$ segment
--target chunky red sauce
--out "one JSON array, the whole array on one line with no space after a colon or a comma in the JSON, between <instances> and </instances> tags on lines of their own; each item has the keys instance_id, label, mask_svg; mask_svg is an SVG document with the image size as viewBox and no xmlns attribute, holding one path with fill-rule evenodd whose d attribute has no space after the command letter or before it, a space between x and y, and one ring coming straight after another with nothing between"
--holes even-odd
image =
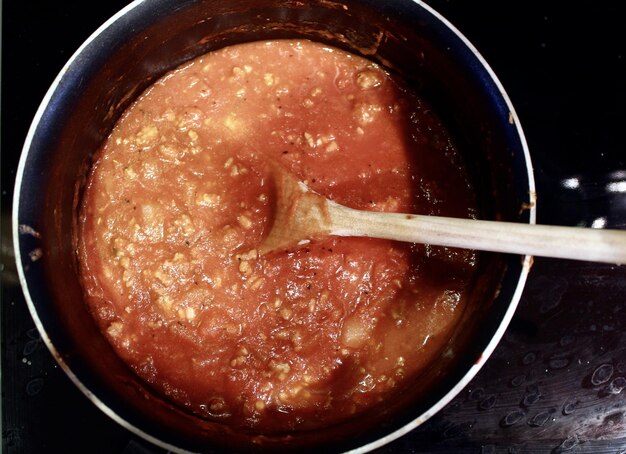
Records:
<instances>
[{"instance_id":1,"label":"chunky red sauce","mask_svg":"<svg viewBox=\"0 0 626 454\"><path fill-rule=\"evenodd\" d=\"M256 250L271 226L273 187L268 161L284 166L314 190L345 205L360 209L469 217L476 215L472 190L449 135L426 103L371 61L309 41L273 41L234 46L202 56L167 75L151 87L122 117L97 157L84 195L79 228L81 274L88 302L99 325L121 357L146 381L178 404L202 416L261 431L297 430L332 424L389 398L435 361L463 309L475 265L474 252L359 238L328 238L261 257Z\"/></svg>"}]
</instances>

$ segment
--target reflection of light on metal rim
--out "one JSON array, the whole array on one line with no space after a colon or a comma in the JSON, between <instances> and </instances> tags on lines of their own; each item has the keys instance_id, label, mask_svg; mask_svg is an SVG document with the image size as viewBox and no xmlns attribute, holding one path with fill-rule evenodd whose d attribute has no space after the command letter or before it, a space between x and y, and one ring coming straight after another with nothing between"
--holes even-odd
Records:
<instances>
[{"instance_id":1,"label":"reflection of light on metal rim","mask_svg":"<svg viewBox=\"0 0 626 454\"><path fill-rule=\"evenodd\" d=\"M607 184L605 188L607 192L614 193L626 193L626 180L622 180L624 181L612 182Z\"/></svg>"},{"instance_id":2,"label":"reflection of light on metal rim","mask_svg":"<svg viewBox=\"0 0 626 454\"><path fill-rule=\"evenodd\" d=\"M626 179L626 170L617 170L610 173L609 174L613 179L618 180Z\"/></svg>"},{"instance_id":3,"label":"reflection of light on metal rim","mask_svg":"<svg viewBox=\"0 0 626 454\"><path fill-rule=\"evenodd\" d=\"M607 223L607 219L604 217L601 217L597 218L592 222L591 227L594 228L600 229L605 227Z\"/></svg>"},{"instance_id":4,"label":"reflection of light on metal rim","mask_svg":"<svg viewBox=\"0 0 626 454\"><path fill-rule=\"evenodd\" d=\"M574 177L570 178L568 178L561 181L561 185L565 188L570 189L576 189L580 187L580 183L578 178Z\"/></svg>"}]
</instances>

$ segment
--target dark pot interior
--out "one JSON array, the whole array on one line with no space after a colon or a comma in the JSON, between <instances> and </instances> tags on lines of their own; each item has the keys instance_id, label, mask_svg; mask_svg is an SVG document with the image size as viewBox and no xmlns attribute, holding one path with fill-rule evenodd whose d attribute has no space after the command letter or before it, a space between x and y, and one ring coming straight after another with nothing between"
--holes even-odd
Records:
<instances>
[{"instance_id":1,"label":"dark pot interior","mask_svg":"<svg viewBox=\"0 0 626 454\"><path fill-rule=\"evenodd\" d=\"M450 127L469 168L478 194L482 218L527 222L532 212L523 209L533 188L522 132L510 119L510 107L489 72L466 44L427 8L408 0L391 2L368 0L339 2L316 0L310 2L265 0L202 1L198 0L145 0L126 10L89 42L65 70L29 134L18 178L16 224L29 226L41 234L39 238L22 228L16 240L20 253L24 287L33 315L57 359L82 390L118 422L161 444L193 451L240 450L254 448L301 448L343 450L371 444L413 422L423 420L451 396L445 397L477 363L482 364L484 351L489 352L515 306L518 286L522 285L527 269L519 256L480 254L481 273L473 291L471 305L439 361L399 398L353 420L321 431L268 436L242 432L194 417L153 393L116 355L98 330L81 298L72 230L81 187L93 156L122 112L145 88L170 69L191 58L226 45L255 40L299 37L325 42L365 56L402 75L425 95ZM34 262L28 254L36 248L43 250L42 258Z\"/></svg>"}]
</instances>

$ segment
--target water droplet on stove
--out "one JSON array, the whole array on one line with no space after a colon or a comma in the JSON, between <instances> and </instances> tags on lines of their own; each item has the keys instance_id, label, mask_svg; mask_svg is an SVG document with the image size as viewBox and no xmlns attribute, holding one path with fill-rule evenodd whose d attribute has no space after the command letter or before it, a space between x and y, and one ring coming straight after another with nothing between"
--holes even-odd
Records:
<instances>
[{"instance_id":1,"label":"water droplet on stove","mask_svg":"<svg viewBox=\"0 0 626 454\"><path fill-rule=\"evenodd\" d=\"M511 380L511 384L513 387L517 387L522 385L525 381L526 379L525 375L520 375L513 377L513 379Z\"/></svg>"},{"instance_id":2,"label":"water droplet on stove","mask_svg":"<svg viewBox=\"0 0 626 454\"><path fill-rule=\"evenodd\" d=\"M525 365L529 365L536 361L536 353L534 352L529 352L523 357L522 362L522 364Z\"/></svg>"},{"instance_id":3,"label":"water droplet on stove","mask_svg":"<svg viewBox=\"0 0 626 454\"><path fill-rule=\"evenodd\" d=\"M609 363L605 363L597 367L592 374L591 381L592 385L597 386L607 382L610 378L613 373L614 369L613 365Z\"/></svg>"},{"instance_id":4,"label":"water droplet on stove","mask_svg":"<svg viewBox=\"0 0 626 454\"><path fill-rule=\"evenodd\" d=\"M42 378L35 378L31 380L26 384L26 393L30 396L34 396L40 393L43 387L44 382Z\"/></svg>"},{"instance_id":5,"label":"water droplet on stove","mask_svg":"<svg viewBox=\"0 0 626 454\"><path fill-rule=\"evenodd\" d=\"M536 403L540 399L542 395L537 385L535 384L531 384L526 388L526 392L524 396L522 401L522 405L528 407Z\"/></svg>"},{"instance_id":6,"label":"water droplet on stove","mask_svg":"<svg viewBox=\"0 0 626 454\"><path fill-rule=\"evenodd\" d=\"M28 337L33 340L40 340L41 338L38 330L36 329L38 328L30 328L26 333L27 337Z\"/></svg>"},{"instance_id":7,"label":"water droplet on stove","mask_svg":"<svg viewBox=\"0 0 626 454\"><path fill-rule=\"evenodd\" d=\"M496 401L496 395L493 394L488 396L480 402L479 407L479 409L483 410L487 410L492 408L495 405Z\"/></svg>"},{"instance_id":8,"label":"water droplet on stove","mask_svg":"<svg viewBox=\"0 0 626 454\"><path fill-rule=\"evenodd\" d=\"M560 369L564 368L569 365L569 359L565 358L554 358L550 360L548 364L551 369Z\"/></svg>"},{"instance_id":9,"label":"water droplet on stove","mask_svg":"<svg viewBox=\"0 0 626 454\"><path fill-rule=\"evenodd\" d=\"M560 346L564 347L571 344L575 341L575 337L571 335L566 335L562 337L561 338L559 342Z\"/></svg>"},{"instance_id":10,"label":"water droplet on stove","mask_svg":"<svg viewBox=\"0 0 626 454\"><path fill-rule=\"evenodd\" d=\"M579 441L577 436L576 435L572 435L564 440L563 441L560 445L553 450L553 454L558 454L564 452L569 451L575 447L578 443Z\"/></svg>"},{"instance_id":11,"label":"water droplet on stove","mask_svg":"<svg viewBox=\"0 0 626 454\"><path fill-rule=\"evenodd\" d=\"M562 413L567 416L575 411L579 403L579 400L572 398L570 398L563 404Z\"/></svg>"},{"instance_id":12,"label":"water droplet on stove","mask_svg":"<svg viewBox=\"0 0 626 454\"><path fill-rule=\"evenodd\" d=\"M530 420L529 418L528 424L532 427L539 427L546 423L549 419L551 414L549 411L546 411L535 414Z\"/></svg>"},{"instance_id":13,"label":"water droplet on stove","mask_svg":"<svg viewBox=\"0 0 626 454\"><path fill-rule=\"evenodd\" d=\"M471 401L475 401L473 402L479 401L483 399L485 395L484 388L480 387L479 387L472 390L470 390L469 399Z\"/></svg>"},{"instance_id":14,"label":"water droplet on stove","mask_svg":"<svg viewBox=\"0 0 626 454\"><path fill-rule=\"evenodd\" d=\"M452 424L444 430L443 434L444 438L454 438L462 435L468 432L471 428L471 424L467 423L462 424Z\"/></svg>"},{"instance_id":15,"label":"water droplet on stove","mask_svg":"<svg viewBox=\"0 0 626 454\"><path fill-rule=\"evenodd\" d=\"M523 399L522 404L527 407L531 406L537 402L540 398L541 394L537 393L539 394L529 394L525 395Z\"/></svg>"},{"instance_id":16,"label":"water droplet on stove","mask_svg":"<svg viewBox=\"0 0 626 454\"><path fill-rule=\"evenodd\" d=\"M603 425L609 427L618 426L621 428L624 415L620 412L616 412L605 416L603 420Z\"/></svg>"},{"instance_id":17,"label":"water droplet on stove","mask_svg":"<svg viewBox=\"0 0 626 454\"><path fill-rule=\"evenodd\" d=\"M30 339L24 346L23 352L23 356L28 356L35 352L38 348L40 344L40 340L36 340Z\"/></svg>"},{"instance_id":18,"label":"water droplet on stove","mask_svg":"<svg viewBox=\"0 0 626 454\"><path fill-rule=\"evenodd\" d=\"M621 392L625 387L626 389L626 378L622 377L615 377L604 389L604 390L607 394L611 394L615 395L621 393Z\"/></svg>"},{"instance_id":19,"label":"water droplet on stove","mask_svg":"<svg viewBox=\"0 0 626 454\"><path fill-rule=\"evenodd\" d=\"M533 384L529 384L526 389L527 393L537 394L541 391L539 391L539 386L535 383L531 383Z\"/></svg>"},{"instance_id":20,"label":"water droplet on stove","mask_svg":"<svg viewBox=\"0 0 626 454\"><path fill-rule=\"evenodd\" d=\"M501 420L501 426L504 427L509 427L515 424L521 420L525 415L524 411L518 409L510 412Z\"/></svg>"}]
</instances>

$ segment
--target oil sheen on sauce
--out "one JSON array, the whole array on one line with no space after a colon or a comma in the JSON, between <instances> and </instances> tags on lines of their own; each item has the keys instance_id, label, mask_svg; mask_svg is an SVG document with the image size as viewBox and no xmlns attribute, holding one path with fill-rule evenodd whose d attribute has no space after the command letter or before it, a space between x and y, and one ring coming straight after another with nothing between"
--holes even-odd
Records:
<instances>
[{"instance_id":1,"label":"oil sheen on sauce","mask_svg":"<svg viewBox=\"0 0 626 454\"><path fill-rule=\"evenodd\" d=\"M376 64L346 52L309 41L280 40L237 45L206 54L169 73L153 85L126 111L96 157L82 201L78 230L81 277L87 301L100 327L118 353L146 382L180 406L203 417L262 432L310 429L337 423L388 399L419 378L438 357L465 305L476 266L475 252L362 238L327 238L259 257L257 249L271 226L274 188L268 162L280 164L314 190L342 204L364 210L474 217L476 210L472 188L450 136L426 102Z\"/></svg>"}]
</instances>

